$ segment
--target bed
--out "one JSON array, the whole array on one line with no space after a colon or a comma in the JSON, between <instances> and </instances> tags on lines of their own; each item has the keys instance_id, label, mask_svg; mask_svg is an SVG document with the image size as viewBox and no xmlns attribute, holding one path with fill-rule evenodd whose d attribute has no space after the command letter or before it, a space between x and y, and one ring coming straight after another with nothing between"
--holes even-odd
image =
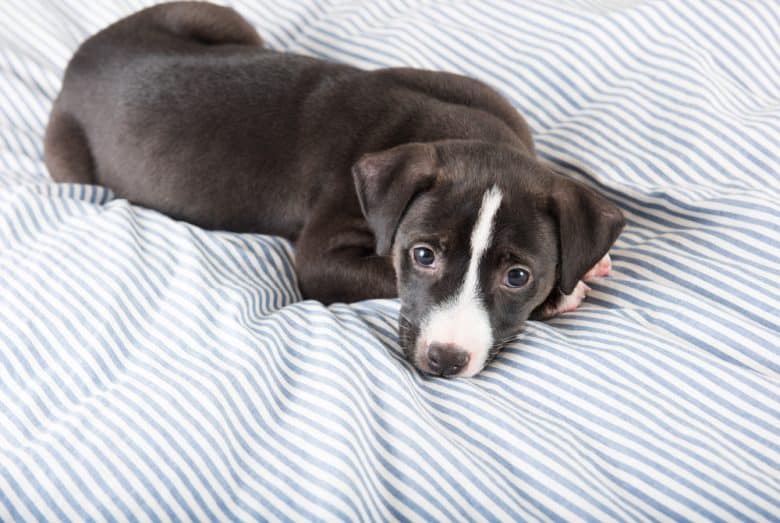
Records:
<instances>
[{"instance_id":1,"label":"bed","mask_svg":"<svg viewBox=\"0 0 780 523\"><path fill-rule=\"evenodd\" d=\"M532 322L477 379L433 379L416 372L399 354L396 299L327 306L300 298L292 268L293 246L277 237L205 231L116 198L103 187L52 184L42 161L42 136L66 61L85 37L149 3L144 1L0 1L0 521L137 520L460 520L779 520L780 508L780 4L774 1L442 1L382 0L377 2L249 0L230 3L254 24L270 47L337 60L368 68L402 65L459 72L485 80L504 94L530 122L540 155L559 171L595 187L622 208L629 224L612 251L614 274L591 285L593 292L580 309L546 322Z\"/></svg>"}]
</instances>

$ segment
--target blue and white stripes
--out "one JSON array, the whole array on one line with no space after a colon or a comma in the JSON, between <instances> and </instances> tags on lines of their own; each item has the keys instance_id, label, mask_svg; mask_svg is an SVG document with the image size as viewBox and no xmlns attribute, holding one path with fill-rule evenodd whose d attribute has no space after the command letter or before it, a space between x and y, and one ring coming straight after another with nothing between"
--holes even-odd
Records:
<instances>
[{"instance_id":1,"label":"blue and white stripes","mask_svg":"<svg viewBox=\"0 0 780 523\"><path fill-rule=\"evenodd\" d=\"M497 87L529 119L541 155L559 169L596 187L624 209L629 225L612 251L614 276L597 283L582 309L547 322L534 322L475 380L425 379L403 361L396 341L397 301L383 300L327 307L300 299L292 269L292 246L276 238L203 231L116 199L105 188L51 184L42 161L42 135L66 60L85 37L146 4L141 1L51 2L0 1L0 520L583 520L779 520L780 514L780 4L771 0L743 2L472 1L291 2L276 0L234 2L272 47L373 67L409 65L474 75Z\"/></svg>"}]
</instances>

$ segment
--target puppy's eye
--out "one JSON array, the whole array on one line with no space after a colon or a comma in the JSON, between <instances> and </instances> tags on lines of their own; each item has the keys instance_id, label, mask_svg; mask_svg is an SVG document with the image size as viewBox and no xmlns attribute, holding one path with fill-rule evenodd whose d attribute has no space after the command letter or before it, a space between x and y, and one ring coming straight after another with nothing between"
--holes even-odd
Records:
<instances>
[{"instance_id":1,"label":"puppy's eye","mask_svg":"<svg viewBox=\"0 0 780 523\"><path fill-rule=\"evenodd\" d=\"M525 269L521 267L513 267L507 271L505 278L504 284L511 288L518 288L523 286L529 281L530 277L530 273Z\"/></svg>"},{"instance_id":2,"label":"puppy's eye","mask_svg":"<svg viewBox=\"0 0 780 523\"><path fill-rule=\"evenodd\" d=\"M412 256L416 263L424 267L432 268L435 262L435 255L434 251L430 248L426 246L421 246L419 245L412 248Z\"/></svg>"}]
</instances>

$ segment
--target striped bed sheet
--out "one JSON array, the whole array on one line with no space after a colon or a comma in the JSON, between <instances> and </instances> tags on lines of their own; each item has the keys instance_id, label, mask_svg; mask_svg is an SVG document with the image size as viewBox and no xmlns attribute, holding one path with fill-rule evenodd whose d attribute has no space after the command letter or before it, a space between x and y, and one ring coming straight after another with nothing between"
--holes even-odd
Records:
<instances>
[{"instance_id":1,"label":"striped bed sheet","mask_svg":"<svg viewBox=\"0 0 780 523\"><path fill-rule=\"evenodd\" d=\"M683 520L780 520L780 5L775 1L416 1L245 0L231 3L257 27L269 46L371 68L401 65L453 71L481 78L497 88L529 119L541 155L563 172L595 187L623 208L629 224L612 251L615 274L592 285L593 293L578 311L544 322L532 322L477 379L436 380L419 375L401 358L396 331L396 299L327 306L300 298L292 267L293 246L275 237L205 231L117 199L103 187L51 184L42 160L42 135L67 59L85 37L148 3L136 0L0 1L0 521L167 520Z\"/></svg>"}]
</instances>

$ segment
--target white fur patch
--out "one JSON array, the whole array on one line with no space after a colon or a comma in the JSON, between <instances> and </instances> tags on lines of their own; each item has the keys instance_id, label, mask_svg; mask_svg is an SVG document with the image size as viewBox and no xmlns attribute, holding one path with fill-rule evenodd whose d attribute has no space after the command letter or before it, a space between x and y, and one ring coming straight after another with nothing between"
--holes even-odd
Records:
<instances>
[{"instance_id":1,"label":"white fur patch","mask_svg":"<svg viewBox=\"0 0 780 523\"><path fill-rule=\"evenodd\" d=\"M469 364L458 375L468 377L477 374L484 365L493 342L492 331L488 314L480 294L479 283L479 268L480 262L491 243L494 220L502 199L502 192L494 186L485 192L476 222L471 235L471 250L469 263L463 283L456 295L450 298L432 310L422 326L419 338L422 348L431 343L453 344L470 353Z\"/></svg>"},{"instance_id":2,"label":"white fur patch","mask_svg":"<svg viewBox=\"0 0 780 523\"><path fill-rule=\"evenodd\" d=\"M579 281L570 295L564 295L557 305L556 313L560 313L571 312L577 309L577 308L582 302L590 291L590 287L583 282Z\"/></svg>"}]
</instances>

